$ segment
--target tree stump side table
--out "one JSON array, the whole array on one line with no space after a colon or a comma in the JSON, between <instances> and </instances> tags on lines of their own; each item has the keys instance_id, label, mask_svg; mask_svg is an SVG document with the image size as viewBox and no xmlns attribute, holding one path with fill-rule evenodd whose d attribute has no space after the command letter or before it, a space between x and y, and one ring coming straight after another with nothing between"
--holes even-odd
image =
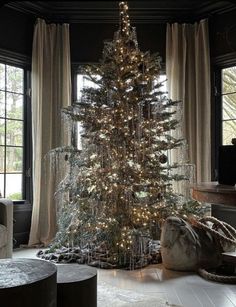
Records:
<instances>
[{"instance_id":1,"label":"tree stump side table","mask_svg":"<svg viewBox=\"0 0 236 307\"><path fill-rule=\"evenodd\" d=\"M198 201L212 204L214 206L228 206L232 208L236 208L236 186L234 186L218 184L218 182L202 182L204 183L199 183L193 186L192 189L192 197ZM228 252L222 253L223 259L223 261L236 264L236 251L234 252Z\"/></svg>"},{"instance_id":2,"label":"tree stump side table","mask_svg":"<svg viewBox=\"0 0 236 307\"><path fill-rule=\"evenodd\" d=\"M197 200L201 202L204 202L213 204L217 204L236 207L236 187L234 186L218 184L218 182L202 182L204 183L199 183L193 186L192 189L192 197Z\"/></svg>"},{"instance_id":3,"label":"tree stump side table","mask_svg":"<svg viewBox=\"0 0 236 307\"><path fill-rule=\"evenodd\" d=\"M57 307L97 307L97 269L84 265L74 264L57 264Z\"/></svg>"},{"instance_id":4,"label":"tree stump side table","mask_svg":"<svg viewBox=\"0 0 236 307\"><path fill-rule=\"evenodd\" d=\"M57 287L56 283L57 273L57 267L53 264L42 260L22 258L16 259L0 259L0 306L5 307L56 307L56 295Z\"/></svg>"}]
</instances>

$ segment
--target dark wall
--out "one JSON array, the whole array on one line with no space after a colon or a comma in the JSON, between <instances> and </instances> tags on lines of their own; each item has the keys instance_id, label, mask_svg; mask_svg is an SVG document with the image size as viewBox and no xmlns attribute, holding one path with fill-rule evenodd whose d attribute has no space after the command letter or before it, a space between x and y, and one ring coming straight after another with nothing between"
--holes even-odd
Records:
<instances>
[{"instance_id":1,"label":"dark wall","mask_svg":"<svg viewBox=\"0 0 236 307\"><path fill-rule=\"evenodd\" d=\"M228 53L231 53L236 51L236 9L218 16L217 15L210 17L209 28L210 41L211 53L211 57L213 58L218 57L224 55Z\"/></svg>"},{"instance_id":2,"label":"dark wall","mask_svg":"<svg viewBox=\"0 0 236 307\"><path fill-rule=\"evenodd\" d=\"M75 23L70 25L71 56L72 62L96 62L101 58L104 40L113 38L113 34L118 28L118 26L113 24L81 24ZM0 7L0 48L30 56L32 51L33 31L36 18L31 16L5 7ZM164 61L165 59L165 46L166 24L140 24L136 26L139 45L141 50L144 51L150 50L152 52L159 52Z\"/></svg>"},{"instance_id":3,"label":"dark wall","mask_svg":"<svg viewBox=\"0 0 236 307\"><path fill-rule=\"evenodd\" d=\"M98 62L102 55L103 44L104 40L108 39L112 39L115 31L117 31L118 27L117 25L109 24L70 24L70 31L71 53L72 62ZM139 46L142 51L150 50L152 52L159 52L164 61L165 58L165 47L166 25L164 24L150 25L152 24L139 24L141 25L136 25L137 35Z\"/></svg>"},{"instance_id":4,"label":"dark wall","mask_svg":"<svg viewBox=\"0 0 236 307\"><path fill-rule=\"evenodd\" d=\"M31 56L32 47L33 31L35 20L35 18L30 17L30 16L1 6L0 11L0 48L19 53L24 55Z\"/></svg>"},{"instance_id":5,"label":"dark wall","mask_svg":"<svg viewBox=\"0 0 236 307\"><path fill-rule=\"evenodd\" d=\"M20 53L31 57L34 25L36 18L31 16L5 7L0 7L0 48ZM71 49L72 59L73 62L97 62L101 56L103 47L103 41L106 39L111 39L118 26L111 24L77 24L70 24ZM209 28L211 52L212 57L220 56L232 52L236 51L236 10L234 10L223 14L211 16L209 20ZM152 52L159 52L165 61L165 46L166 24L137 24L136 26L139 45L142 51L150 50Z\"/></svg>"}]
</instances>

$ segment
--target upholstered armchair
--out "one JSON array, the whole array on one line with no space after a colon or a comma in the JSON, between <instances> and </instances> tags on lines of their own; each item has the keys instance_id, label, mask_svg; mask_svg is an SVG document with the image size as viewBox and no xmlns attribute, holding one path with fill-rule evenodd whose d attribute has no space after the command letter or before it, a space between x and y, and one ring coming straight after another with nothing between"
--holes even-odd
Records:
<instances>
[{"instance_id":1,"label":"upholstered armchair","mask_svg":"<svg viewBox=\"0 0 236 307\"><path fill-rule=\"evenodd\" d=\"M13 240L13 203L10 199L0 198L0 258L12 258Z\"/></svg>"}]
</instances>

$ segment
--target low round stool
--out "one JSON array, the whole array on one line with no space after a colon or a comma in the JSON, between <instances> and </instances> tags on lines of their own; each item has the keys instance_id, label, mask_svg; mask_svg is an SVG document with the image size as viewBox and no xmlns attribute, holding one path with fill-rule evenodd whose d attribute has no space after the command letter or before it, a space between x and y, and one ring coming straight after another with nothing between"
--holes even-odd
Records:
<instances>
[{"instance_id":1,"label":"low round stool","mask_svg":"<svg viewBox=\"0 0 236 307\"><path fill-rule=\"evenodd\" d=\"M97 269L85 265L73 264L58 264L57 267L57 307L97 307Z\"/></svg>"},{"instance_id":2,"label":"low round stool","mask_svg":"<svg viewBox=\"0 0 236 307\"><path fill-rule=\"evenodd\" d=\"M56 285L57 267L53 264L42 260L22 258L15 259L0 259L0 306L5 307L57 307L56 296L57 287Z\"/></svg>"}]
</instances>

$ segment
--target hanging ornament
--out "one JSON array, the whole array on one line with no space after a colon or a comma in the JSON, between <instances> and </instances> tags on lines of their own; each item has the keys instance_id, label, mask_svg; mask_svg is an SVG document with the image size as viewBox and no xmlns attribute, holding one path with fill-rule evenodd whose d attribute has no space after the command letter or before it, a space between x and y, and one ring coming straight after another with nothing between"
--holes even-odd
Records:
<instances>
[{"instance_id":1,"label":"hanging ornament","mask_svg":"<svg viewBox=\"0 0 236 307\"><path fill-rule=\"evenodd\" d=\"M133 40L129 39L126 43L126 46L131 50L132 49L136 49L136 42Z\"/></svg>"},{"instance_id":2,"label":"hanging ornament","mask_svg":"<svg viewBox=\"0 0 236 307\"><path fill-rule=\"evenodd\" d=\"M145 71L146 67L144 62L141 62L138 66L138 70L142 73Z\"/></svg>"},{"instance_id":3,"label":"hanging ornament","mask_svg":"<svg viewBox=\"0 0 236 307\"><path fill-rule=\"evenodd\" d=\"M162 154L159 158L159 160L161 164L165 164L168 160L168 157L164 154Z\"/></svg>"}]
</instances>

